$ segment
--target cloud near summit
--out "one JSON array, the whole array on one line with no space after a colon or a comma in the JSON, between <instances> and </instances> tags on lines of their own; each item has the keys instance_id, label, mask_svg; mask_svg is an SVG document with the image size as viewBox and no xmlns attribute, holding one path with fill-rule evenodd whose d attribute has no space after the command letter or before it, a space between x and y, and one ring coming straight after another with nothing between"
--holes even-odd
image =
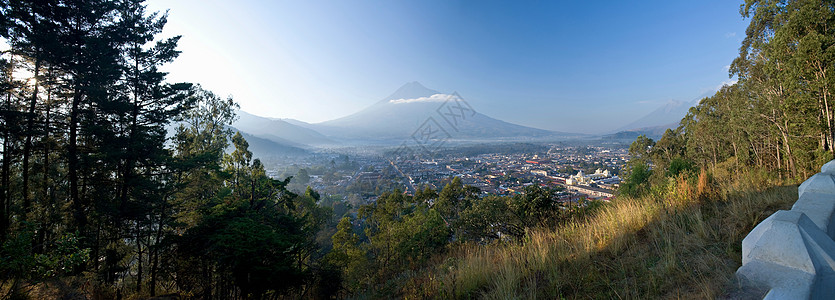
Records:
<instances>
[{"instance_id":1,"label":"cloud near summit","mask_svg":"<svg viewBox=\"0 0 835 300\"><path fill-rule=\"evenodd\" d=\"M389 100L389 103L397 104L406 103L412 103L435 102L442 102L454 99L455 95L447 94L435 94L428 97L423 97L408 99L395 99Z\"/></svg>"}]
</instances>

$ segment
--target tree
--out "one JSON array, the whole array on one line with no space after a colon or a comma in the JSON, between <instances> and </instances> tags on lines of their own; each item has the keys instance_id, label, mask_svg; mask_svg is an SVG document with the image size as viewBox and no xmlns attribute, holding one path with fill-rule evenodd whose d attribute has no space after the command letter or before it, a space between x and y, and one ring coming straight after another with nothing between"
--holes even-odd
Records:
<instances>
[{"instance_id":1,"label":"tree","mask_svg":"<svg viewBox=\"0 0 835 300\"><path fill-rule=\"evenodd\" d=\"M155 296L161 284L210 297L260 297L268 293L302 291L301 286L316 283L311 274L325 278L328 269L318 263L325 251L317 241L324 225L332 220L331 209L319 206L320 195L311 189L299 196L286 190L289 181L269 179L262 163L249 152L246 139L229 131L237 106L231 98L224 99L189 83L169 83L161 67L177 58L179 37L159 38L168 15L148 12L142 0L0 1L0 37L9 43L11 50L0 53L0 213L0 271L4 280L36 282L52 276L91 276L95 285L116 295L131 291L135 297ZM15 293L19 285L2 283L3 291ZM172 126L176 132L169 138Z\"/></svg>"},{"instance_id":2,"label":"tree","mask_svg":"<svg viewBox=\"0 0 835 300\"><path fill-rule=\"evenodd\" d=\"M235 149L224 157L225 170L218 173L222 181L215 193L210 197L205 205L207 212L193 227L188 228L183 236L174 238L180 260L196 264L201 273L182 268L178 277L190 278L183 288L205 296L259 298L271 291L285 292L310 280L309 258L315 244L314 238L320 224L330 217L327 210L320 211L313 200L318 195L311 191L300 198L286 190L289 180L280 181L268 178L259 159L251 160L252 154L248 149L248 144L238 132L232 139Z\"/></svg>"},{"instance_id":3,"label":"tree","mask_svg":"<svg viewBox=\"0 0 835 300\"><path fill-rule=\"evenodd\" d=\"M327 257L342 269L347 287L351 291L355 291L364 285L373 287L406 270L414 270L425 265L431 256L442 251L449 240L451 232L438 211L429 207L428 203L415 201L413 197L394 191L380 196L375 203L361 206L357 217L363 220L364 238L355 233L349 217L343 218L337 226L337 232L332 236L333 250Z\"/></svg>"},{"instance_id":4,"label":"tree","mask_svg":"<svg viewBox=\"0 0 835 300\"><path fill-rule=\"evenodd\" d=\"M460 217L460 213L470 206L477 197L480 192L477 188L470 186L465 186L459 177L454 177L451 182L444 186L438 194L437 199L432 207L439 212L446 222L454 228L458 227L456 223Z\"/></svg>"},{"instance_id":5,"label":"tree","mask_svg":"<svg viewBox=\"0 0 835 300\"><path fill-rule=\"evenodd\" d=\"M77 231L79 247L90 250L90 266L77 266L73 272L81 272L88 267L106 283L113 282L131 267L135 275L135 290L140 293L159 237L151 238L167 217L167 198L171 193L172 157L165 144L166 124L190 105L188 100L189 84L165 84L165 74L157 69L177 57L177 38L155 41L167 21L164 15L148 14L140 0L111 1L105 0L57 1L1 1L0 7L3 17L0 34L11 46L10 51L3 53L4 74L11 76L16 70L30 70L33 76L17 82L10 77L3 77L3 121L5 125L20 124L3 128L4 146L2 180L2 220L15 220L18 224L0 223L0 241L11 227L30 221L37 228L32 250L36 253L47 251L48 242ZM128 255L137 259L129 266ZM7 55L16 64L6 64ZM10 146L22 151L13 151Z\"/></svg>"},{"instance_id":6,"label":"tree","mask_svg":"<svg viewBox=\"0 0 835 300\"><path fill-rule=\"evenodd\" d=\"M461 234L459 238L466 241L473 241L486 243L507 236L515 238L520 238L524 236L525 232L525 226L516 218L516 214L512 211L506 198L498 196L491 195L474 202L472 206L463 211L461 215L460 230Z\"/></svg>"},{"instance_id":7,"label":"tree","mask_svg":"<svg viewBox=\"0 0 835 300\"><path fill-rule=\"evenodd\" d=\"M731 73L737 76L755 104L754 108L759 116L776 132L776 160L778 169L785 169L792 175L802 174L804 178L814 168L813 164L833 158L833 138L834 126L831 100L833 91L832 68L835 57L835 29L832 25L835 20L835 4L830 1L773 1L747 0L740 10L742 16L751 18L739 55L731 66ZM811 153L820 153L815 148L830 152L825 158L803 157Z\"/></svg>"},{"instance_id":8,"label":"tree","mask_svg":"<svg viewBox=\"0 0 835 300\"><path fill-rule=\"evenodd\" d=\"M341 269L345 287L350 291L356 291L369 280L367 270L369 262L365 251L359 248L359 236L354 232L352 221L349 216L345 216L339 222L337 226L337 231L333 234L332 239L333 249L327 255L326 259Z\"/></svg>"},{"instance_id":9,"label":"tree","mask_svg":"<svg viewBox=\"0 0 835 300\"><path fill-rule=\"evenodd\" d=\"M655 145L655 141L649 138L644 135L640 135L630 146L628 151L630 155L630 160L640 160L645 161L649 160L649 154Z\"/></svg>"},{"instance_id":10,"label":"tree","mask_svg":"<svg viewBox=\"0 0 835 300\"><path fill-rule=\"evenodd\" d=\"M550 222L559 220L558 214L560 210L556 200L556 196L553 190L540 187L536 185L531 185L524 188L524 192L520 194L512 196L509 200L508 206L524 228L532 228L538 226L545 226Z\"/></svg>"},{"instance_id":11,"label":"tree","mask_svg":"<svg viewBox=\"0 0 835 300\"><path fill-rule=\"evenodd\" d=\"M647 165L641 161L636 161L636 163L630 164L627 172L628 176L618 189L618 194L635 197L639 196L646 191L646 186L652 174Z\"/></svg>"}]
</instances>

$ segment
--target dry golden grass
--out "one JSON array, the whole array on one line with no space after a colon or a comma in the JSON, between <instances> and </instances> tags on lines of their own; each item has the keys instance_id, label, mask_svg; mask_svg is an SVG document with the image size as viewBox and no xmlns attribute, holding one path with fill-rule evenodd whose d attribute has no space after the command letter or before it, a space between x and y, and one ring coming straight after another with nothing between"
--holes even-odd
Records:
<instances>
[{"instance_id":1,"label":"dry golden grass","mask_svg":"<svg viewBox=\"0 0 835 300\"><path fill-rule=\"evenodd\" d=\"M763 174L755 172L736 174L718 172L713 179L704 172L689 178L679 177L657 187L643 198L620 198L606 205L585 221L554 228L542 228L531 231L523 242L497 245L463 245L452 251L445 262L436 265L423 275L422 286L415 296L442 298L527 299L542 298L614 298L618 299L655 298L715 298L723 295L732 284L734 271L739 267L741 258L741 240L759 222L778 209L788 209L797 198L796 186L780 186Z\"/></svg>"}]
</instances>

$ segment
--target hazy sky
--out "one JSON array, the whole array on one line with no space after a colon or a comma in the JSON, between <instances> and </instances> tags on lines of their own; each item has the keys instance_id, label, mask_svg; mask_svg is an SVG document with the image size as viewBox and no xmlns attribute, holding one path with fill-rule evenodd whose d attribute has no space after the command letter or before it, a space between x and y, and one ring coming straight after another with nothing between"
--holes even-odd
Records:
<instances>
[{"instance_id":1,"label":"hazy sky","mask_svg":"<svg viewBox=\"0 0 835 300\"><path fill-rule=\"evenodd\" d=\"M736 56L748 22L739 16L740 1L716 0L684 1L504 1L273 1L149 0L149 10L170 10L165 36L182 35L180 58L166 68L170 80L195 82L222 95L232 95L245 111L264 116L319 122L348 115L380 100L408 81L418 81L429 88L448 93L457 91L475 110L506 121L551 130L592 133L608 131L631 122L671 100L692 100L728 81L727 67Z\"/></svg>"}]
</instances>

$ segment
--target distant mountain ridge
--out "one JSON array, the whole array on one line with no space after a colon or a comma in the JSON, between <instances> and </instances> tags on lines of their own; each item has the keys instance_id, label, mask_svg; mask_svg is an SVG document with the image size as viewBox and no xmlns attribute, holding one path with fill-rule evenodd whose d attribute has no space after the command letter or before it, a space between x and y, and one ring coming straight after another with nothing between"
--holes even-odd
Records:
<instances>
[{"instance_id":1,"label":"distant mountain ridge","mask_svg":"<svg viewBox=\"0 0 835 300\"><path fill-rule=\"evenodd\" d=\"M632 129L630 130L620 131L616 133L605 135L602 137L605 139L618 139L635 140L638 136L643 135L655 140L657 140L661 138L666 130L673 129L678 127L678 123L671 123L657 126L641 128Z\"/></svg>"},{"instance_id":2,"label":"distant mountain ridge","mask_svg":"<svg viewBox=\"0 0 835 300\"><path fill-rule=\"evenodd\" d=\"M314 130L293 124L280 119L261 117L240 110L237 111L238 119L231 125L243 132L281 144L301 148L334 144L335 142L318 132Z\"/></svg>"},{"instance_id":3,"label":"distant mountain ridge","mask_svg":"<svg viewBox=\"0 0 835 300\"><path fill-rule=\"evenodd\" d=\"M678 127L680 122L687 114L691 108L699 104L701 99L713 95L716 91L708 91L692 101L683 101L671 100L648 114L626 125L619 128L612 133L603 135L602 138L613 139L633 139L643 135L657 140L662 136L667 129L674 129Z\"/></svg>"},{"instance_id":4,"label":"distant mountain ridge","mask_svg":"<svg viewBox=\"0 0 835 300\"><path fill-rule=\"evenodd\" d=\"M255 156L264 159L268 159L292 157L309 154L309 152L302 148L274 141L270 139L259 137L239 130L233 127L233 131L241 132L241 134L247 142L249 146L248 150L252 152Z\"/></svg>"},{"instance_id":5,"label":"distant mountain ridge","mask_svg":"<svg viewBox=\"0 0 835 300\"><path fill-rule=\"evenodd\" d=\"M309 129L309 127L311 124L306 122L289 118L272 118L270 119L283 121L294 125Z\"/></svg>"},{"instance_id":6,"label":"distant mountain ridge","mask_svg":"<svg viewBox=\"0 0 835 300\"><path fill-rule=\"evenodd\" d=\"M632 122L617 129L616 132L625 131L629 131L644 128L648 128L672 124L676 126L687 113L691 107L695 106L701 98L691 101L684 101L670 100L662 106L646 115Z\"/></svg>"}]
</instances>

